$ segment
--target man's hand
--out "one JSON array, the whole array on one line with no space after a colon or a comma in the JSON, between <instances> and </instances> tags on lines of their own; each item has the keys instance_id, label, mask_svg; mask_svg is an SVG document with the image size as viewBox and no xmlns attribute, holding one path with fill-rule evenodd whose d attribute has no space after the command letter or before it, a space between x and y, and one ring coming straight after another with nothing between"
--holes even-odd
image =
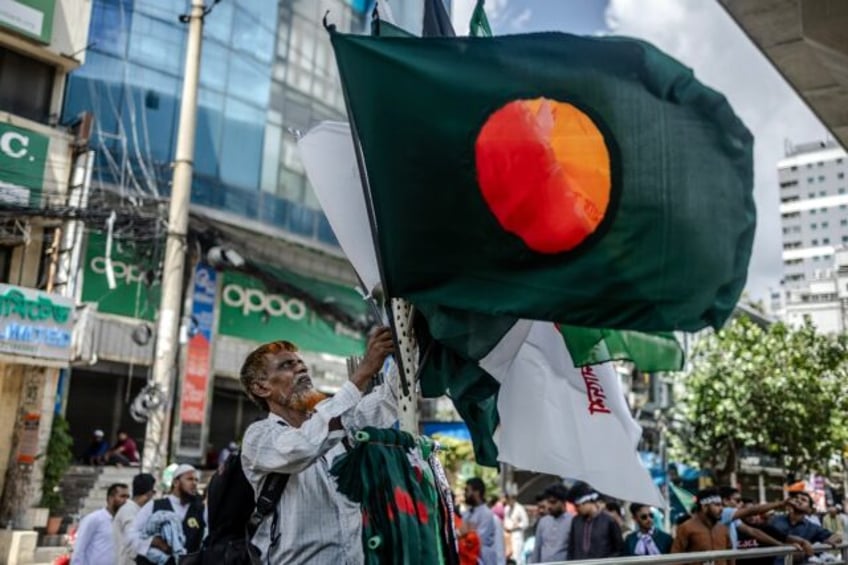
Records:
<instances>
[{"instance_id":1,"label":"man's hand","mask_svg":"<svg viewBox=\"0 0 848 565\"><path fill-rule=\"evenodd\" d=\"M362 391L366 389L372 377L381 370L387 356L394 352L394 345L391 330L387 327L383 326L372 331L368 339L365 356L351 377L351 381Z\"/></svg>"},{"instance_id":2,"label":"man's hand","mask_svg":"<svg viewBox=\"0 0 848 565\"><path fill-rule=\"evenodd\" d=\"M151 541L151 546L169 555L173 552L171 548L164 539L159 536L154 536Z\"/></svg>"}]
</instances>

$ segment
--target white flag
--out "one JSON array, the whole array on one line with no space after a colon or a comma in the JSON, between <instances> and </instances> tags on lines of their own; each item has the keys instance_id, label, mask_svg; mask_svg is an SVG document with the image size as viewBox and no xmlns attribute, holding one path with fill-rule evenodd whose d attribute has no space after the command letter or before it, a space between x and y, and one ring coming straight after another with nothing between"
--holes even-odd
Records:
<instances>
[{"instance_id":1,"label":"white flag","mask_svg":"<svg viewBox=\"0 0 848 565\"><path fill-rule=\"evenodd\" d=\"M342 249L365 286L366 293L371 293L380 283L379 270L350 129L347 123L325 121L313 128L298 141L298 149L308 177L315 191L318 200Z\"/></svg>"},{"instance_id":2,"label":"white flag","mask_svg":"<svg viewBox=\"0 0 848 565\"><path fill-rule=\"evenodd\" d=\"M664 503L647 470L642 466L636 450L642 431L631 415L621 389L620 378L611 363L575 368L562 336L552 323L522 320L513 327L490 353L480 361L480 366L500 382L498 401L500 425L496 438L500 460L522 469L582 480L604 494L631 501L662 507Z\"/></svg>"}]
</instances>

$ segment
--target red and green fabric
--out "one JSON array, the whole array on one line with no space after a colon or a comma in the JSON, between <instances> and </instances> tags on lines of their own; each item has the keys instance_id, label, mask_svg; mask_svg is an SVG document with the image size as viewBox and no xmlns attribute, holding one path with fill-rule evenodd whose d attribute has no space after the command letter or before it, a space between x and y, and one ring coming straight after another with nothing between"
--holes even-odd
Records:
<instances>
[{"instance_id":1,"label":"red and green fabric","mask_svg":"<svg viewBox=\"0 0 848 565\"><path fill-rule=\"evenodd\" d=\"M425 476L423 466L412 466L409 455L417 446L416 440L408 433L397 430L367 427L356 434L357 442L353 448L334 462L330 472L336 477L339 491L361 507L363 516L362 538L366 565L389 563L408 565L444 563L436 522L439 518L436 488Z\"/></svg>"},{"instance_id":2,"label":"red and green fabric","mask_svg":"<svg viewBox=\"0 0 848 565\"><path fill-rule=\"evenodd\" d=\"M361 145L376 225L378 249L388 296L493 315L553 321L571 326L642 331L695 331L707 326L720 327L731 312L745 284L754 231L752 137L722 95L698 82L687 68L645 42L622 38L592 38L553 33L484 38L403 38L331 34L352 124Z\"/></svg>"}]
</instances>

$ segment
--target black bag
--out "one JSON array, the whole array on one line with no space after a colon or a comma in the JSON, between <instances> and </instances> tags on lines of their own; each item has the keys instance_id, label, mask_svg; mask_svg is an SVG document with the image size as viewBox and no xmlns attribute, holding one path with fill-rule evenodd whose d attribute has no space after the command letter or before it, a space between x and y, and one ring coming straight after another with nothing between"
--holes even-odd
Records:
<instances>
[{"instance_id":1,"label":"black bag","mask_svg":"<svg viewBox=\"0 0 848 565\"><path fill-rule=\"evenodd\" d=\"M269 475L264 482L256 503L254 505L254 491L244 474L241 463L241 451L231 454L220 470L212 478L207 488L208 535L204 544L200 564L205 565L260 565L262 556L250 541L261 523L266 517L273 514L274 523L271 529L276 529L278 517L276 512L278 503L289 478L288 474L274 473Z\"/></svg>"}]
</instances>

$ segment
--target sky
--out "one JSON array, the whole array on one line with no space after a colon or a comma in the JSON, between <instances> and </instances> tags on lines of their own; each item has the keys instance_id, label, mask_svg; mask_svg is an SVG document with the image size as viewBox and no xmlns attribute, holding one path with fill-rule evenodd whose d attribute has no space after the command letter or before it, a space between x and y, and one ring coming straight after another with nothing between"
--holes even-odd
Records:
<instances>
[{"instance_id":1,"label":"sky","mask_svg":"<svg viewBox=\"0 0 848 565\"><path fill-rule=\"evenodd\" d=\"M647 40L693 69L697 78L705 84L725 94L737 114L755 136L755 198L758 216L754 247L749 270L747 291L750 298L767 302L770 289L778 289L782 275L782 247L776 162L784 157L785 139L796 144L829 138L828 132L798 96L718 4L717 0L487 0L485 6L494 34L499 35L540 31L561 31L578 34L611 34L635 37ZM476 0L452 0L454 26L458 33L465 33Z\"/></svg>"}]
</instances>

